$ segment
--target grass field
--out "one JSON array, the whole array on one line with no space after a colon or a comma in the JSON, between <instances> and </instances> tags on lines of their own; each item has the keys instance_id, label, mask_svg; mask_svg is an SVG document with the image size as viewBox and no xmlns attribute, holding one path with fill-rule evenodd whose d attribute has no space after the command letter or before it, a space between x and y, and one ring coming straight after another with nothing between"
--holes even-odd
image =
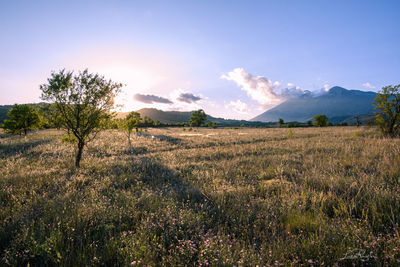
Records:
<instances>
[{"instance_id":1,"label":"grass field","mask_svg":"<svg viewBox=\"0 0 400 267\"><path fill-rule=\"evenodd\" d=\"M181 128L151 129L132 140L133 147L129 149L126 135L117 131L105 131L89 144L84 153L81 170L74 169L74 146L61 141L62 132L53 130L38 131L23 138L2 136L0 146L0 265L51 265L80 266L91 265L124 266L137 264L149 266L220 265L232 266L305 265L325 266L342 265L394 266L400 264L400 139L379 138L375 128L339 127L323 128L225 129L196 129L184 132Z\"/></svg>"}]
</instances>

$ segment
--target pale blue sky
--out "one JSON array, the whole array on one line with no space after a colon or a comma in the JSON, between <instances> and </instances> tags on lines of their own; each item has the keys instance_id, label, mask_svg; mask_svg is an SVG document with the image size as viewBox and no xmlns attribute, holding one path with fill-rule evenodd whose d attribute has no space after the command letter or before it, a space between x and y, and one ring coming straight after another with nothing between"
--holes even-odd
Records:
<instances>
[{"instance_id":1,"label":"pale blue sky","mask_svg":"<svg viewBox=\"0 0 400 267\"><path fill-rule=\"evenodd\" d=\"M220 117L249 119L285 99L281 91L288 87L297 92L302 90L319 91L323 88L338 85L350 89L378 91L384 85L400 83L400 1L322 1L171 1L12 1L2 0L0 4L0 104L38 102L40 95L39 85L45 82L51 71L63 68L78 70L86 68L127 85L118 100L125 105L125 111L145 107L156 107L167 110L188 110L202 108L209 114ZM135 94L160 96L172 102L148 104L135 100ZM179 100L182 93L190 93L202 99L194 102Z\"/></svg>"}]
</instances>

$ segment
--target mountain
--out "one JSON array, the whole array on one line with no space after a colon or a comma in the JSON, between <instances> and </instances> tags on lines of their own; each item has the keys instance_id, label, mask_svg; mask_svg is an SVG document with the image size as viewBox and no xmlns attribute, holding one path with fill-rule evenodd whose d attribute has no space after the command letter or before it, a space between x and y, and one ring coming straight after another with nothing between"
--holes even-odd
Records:
<instances>
[{"instance_id":1,"label":"mountain","mask_svg":"<svg viewBox=\"0 0 400 267\"><path fill-rule=\"evenodd\" d=\"M335 123L341 122L358 115L372 115L374 110L372 103L377 94L373 92L367 92L356 90L348 90L342 87L334 86L326 93L319 96L310 96L298 98L292 98L265 112L250 120L267 122L272 121L278 121L280 117L285 121L292 121L305 122L312 119L313 116L320 114L324 114L328 117L330 122Z\"/></svg>"}]
</instances>

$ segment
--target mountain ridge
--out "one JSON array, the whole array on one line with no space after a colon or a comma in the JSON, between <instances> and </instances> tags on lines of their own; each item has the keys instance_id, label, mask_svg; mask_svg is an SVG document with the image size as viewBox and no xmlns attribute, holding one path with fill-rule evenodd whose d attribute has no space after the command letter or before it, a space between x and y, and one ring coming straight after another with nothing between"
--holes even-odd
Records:
<instances>
[{"instance_id":1,"label":"mountain ridge","mask_svg":"<svg viewBox=\"0 0 400 267\"><path fill-rule=\"evenodd\" d=\"M276 121L280 118L286 121L292 121L305 122L312 119L314 115L325 114L332 123L338 123L355 116L360 115L372 115L374 110L372 103L376 96L376 92L355 90L350 90L337 86L333 86L327 93L317 96L311 96L299 98L293 98L289 99L275 107L266 111L250 120L251 121L261 121L263 122Z\"/></svg>"}]
</instances>

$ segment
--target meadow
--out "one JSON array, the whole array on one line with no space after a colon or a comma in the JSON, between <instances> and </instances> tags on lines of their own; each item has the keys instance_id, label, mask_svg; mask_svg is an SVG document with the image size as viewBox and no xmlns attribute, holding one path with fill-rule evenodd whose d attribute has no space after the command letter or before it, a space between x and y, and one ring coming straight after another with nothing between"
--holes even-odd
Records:
<instances>
[{"instance_id":1,"label":"meadow","mask_svg":"<svg viewBox=\"0 0 400 267\"><path fill-rule=\"evenodd\" d=\"M49 265L76 266L96 265L105 266L209 266L326 266L339 265L392 266L400 264L400 139L381 138L375 128L359 127L336 127L312 128L268 128L210 129L152 128L133 138L131 148L123 132L115 130L102 131L85 149L80 169L74 169L74 146L62 140L63 131L45 130L30 133L26 138L3 136L0 140L0 265L23 266Z\"/></svg>"}]
</instances>

